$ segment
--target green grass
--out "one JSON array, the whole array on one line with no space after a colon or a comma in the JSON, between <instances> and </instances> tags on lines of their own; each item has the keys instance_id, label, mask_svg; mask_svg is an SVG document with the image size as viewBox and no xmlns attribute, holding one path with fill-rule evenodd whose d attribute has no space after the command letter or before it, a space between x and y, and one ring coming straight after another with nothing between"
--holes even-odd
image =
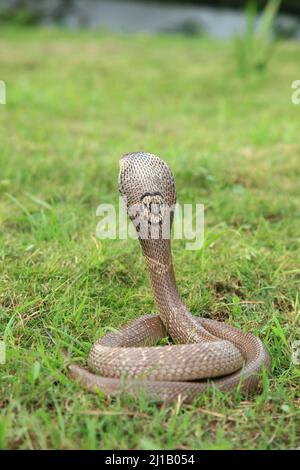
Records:
<instances>
[{"instance_id":1,"label":"green grass","mask_svg":"<svg viewBox=\"0 0 300 470\"><path fill-rule=\"evenodd\" d=\"M299 125L300 107L291 104L291 82L299 77L299 45L281 42L264 77L241 81L236 71L232 44L171 36L153 37L126 37L95 33L3 29L0 33L0 78L7 83L7 104L0 107L1 172L0 177L0 258L1 262L0 297L0 333L7 343L7 363L1 366L0 399L0 444L1 448L230 449L248 448L271 449L295 448L299 446L299 368L291 362L292 342L299 338L299 284L300 278L299 221ZM144 261L136 240L96 240L96 207L103 202L118 202L118 160L124 152L144 150L158 154L168 162L175 174L179 202L205 203L205 244L203 250L190 252L184 249L184 241L173 241L175 267L181 293L193 314L223 320L260 336L268 347L274 360L270 380L265 380L262 394L247 399L238 395L208 394L185 406L158 406L140 397L136 400L124 397L114 400L87 393L67 377L60 351L69 344L77 361L85 361L91 344L110 328L118 328L131 319L155 310Z\"/></svg>"},{"instance_id":2,"label":"green grass","mask_svg":"<svg viewBox=\"0 0 300 470\"><path fill-rule=\"evenodd\" d=\"M268 0L260 16L257 26L256 21L258 14L258 4L257 0L248 0L245 13L245 33L241 36L235 37L235 54L238 70L241 76L246 76L254 72L259 73L263 72L266 68L274 52L274 40L272 37L275 20L281 5L281 0Z\"/></svg>"}]
</instances>

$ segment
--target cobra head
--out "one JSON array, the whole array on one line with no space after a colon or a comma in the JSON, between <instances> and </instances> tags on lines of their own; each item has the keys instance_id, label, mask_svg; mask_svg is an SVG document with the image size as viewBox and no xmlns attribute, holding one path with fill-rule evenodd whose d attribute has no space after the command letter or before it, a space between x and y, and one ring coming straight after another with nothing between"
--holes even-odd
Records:
<instances>
[{"instance_id":1,"label":"cobra head","mask_svg":"<svg viewBox=\"0 0 300 470\"><path fill-rule=\"evenodd\" d=\"M147 239L155 240L165 238L170 238L170 233L176 199L176 191L174 178L167 164L155 155L149 153L139 152L125 154L120 161L119 190L127 207L127 211L129 216L136 228L140 240Z\"/></svg>"}]
</instances>

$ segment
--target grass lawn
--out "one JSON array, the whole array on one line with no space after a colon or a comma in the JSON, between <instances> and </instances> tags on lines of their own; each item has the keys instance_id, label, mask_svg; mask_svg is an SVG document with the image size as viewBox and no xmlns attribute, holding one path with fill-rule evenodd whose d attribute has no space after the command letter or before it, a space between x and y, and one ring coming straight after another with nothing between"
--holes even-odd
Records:
<instances>
[{"instance_id":1,"label":"grass lawn","mask_svg":"<svg viewBox=\"0 0 300 470\"><path fill-rule=\"evenodd\" d=\"M2 29L0 33L0 77L7 85L7 105L0 105L0 339L6 339L7 363L0 366L0 448L171 449L272 449L295 448L300 445L300 419L299 367L291 362L292 343L299 338L300 224L300 107L291 103L291 82L300 78L299 44L279 43L266 74L241 79L237 73L232 44L167 35L160 37L123 37L100 33ZM95 235L97 223L96 208L101 203L118 201L118 160L124 152L143 150L157 154L167 161L175 175L179 202L203 203L205 207L205 244L201 251L185 251L185 241L174 240L173 252L178 284L183 297L194 314L225 321L261 337L270 350L273 360L273 370L260 395L247 399L237 393L229 396L216 392L201 396L191 405L158 406L140 397L136 400L124 397L114 400L85 392L67 377L60 350L68 344L76 361L85 363L91 344L111 328L118 328L129 320L155 310L144 261L137 240L98 240Z\"/></svg>"}]
</instances>

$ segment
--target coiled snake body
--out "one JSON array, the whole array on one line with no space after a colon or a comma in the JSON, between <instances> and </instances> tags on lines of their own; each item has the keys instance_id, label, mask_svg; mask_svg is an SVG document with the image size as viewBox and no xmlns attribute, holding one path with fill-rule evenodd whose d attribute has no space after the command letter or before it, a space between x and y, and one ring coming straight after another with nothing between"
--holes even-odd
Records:
<instances>
[{"instance_id":1,"label":"coiled snake body","mask_svg":"<svg viewBox=\"0 0 300 470\"><path fill-rule=\"evenodd\" d=\"M91 350L88 361L89 371L74 364L69 365L70 374L84 387L93 391L98 389L108 395L114 395L123 392L134 394L141 390L154 399L160 401L172 401L180 397L183 402L191 401L194 397L212 387L227 391L240 387L241 391L251 392L258 388L263 367L268 371L271 365L270 357L262 342L250 333L245 333L225 323L192 316L181 298L176 285L171 254L170 233L176 196L175 182L172 174L166 163L152 154L139 152L125 155L120 162L119 186L122 197L126 199L127 211L136 228L140 242L147 264L158 314L143 316L127 325L117 333L109 333L95 343ZM167 346L153 346L167 334L172 338L175 344Z\"/></svg>"}]
</instances>

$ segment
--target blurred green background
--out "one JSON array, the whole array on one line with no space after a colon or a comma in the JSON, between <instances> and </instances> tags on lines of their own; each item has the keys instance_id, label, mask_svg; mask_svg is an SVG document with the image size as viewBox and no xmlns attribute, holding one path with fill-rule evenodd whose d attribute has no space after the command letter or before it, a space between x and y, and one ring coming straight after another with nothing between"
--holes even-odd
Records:
<instances>
[{"instance_id":1,"label":"blurred green background","mask_svg":"<svg viewBox=\"0 0 300 470\"><path fill-rule=\"evenodd\" d=\"M6 105L0 105L0 339L6 342L7 360L0 368L0 448L116 449L289 449L299 447L299 364L292 361L292 348L299 336L299 281L300 277L299 224L299 122L300 105L292 103L292 83L300 78L299 43L272 34L280 3L270 1L258 26L255 21L257 10L252 1L244 12L245 28L240 36L221 40L202 34L127 34L94 29L23 25L11 21L3 23L0 30L0 79L6 83ZM100 336L132 319L155 310L144 261L135 240L99 240L96 236L96 208L101 203L118 201L118 162L123 153L138 150L153 152L167 161L175 175L179 201L205 204L205 239L203 248L195 252L185 251L185 240L174 240L173 247L175 268L180 291L193 314L225 321L261 337L272 354L273 366L270 378L264 380L262 393L256 396L226 395L216 391L200 397L191 405L158 406L141 396L136 401L123 396L114 400L84 392L67 375L60 349L68 347L76 361L85 364L91 344Z\"/></svg>"}]
</instances>

